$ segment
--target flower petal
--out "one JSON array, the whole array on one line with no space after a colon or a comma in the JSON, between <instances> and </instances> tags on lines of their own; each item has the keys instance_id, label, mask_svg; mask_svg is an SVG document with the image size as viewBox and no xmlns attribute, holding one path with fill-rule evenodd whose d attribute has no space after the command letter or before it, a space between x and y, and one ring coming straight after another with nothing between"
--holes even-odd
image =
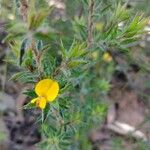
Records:
<instances>
[{"instance_id":1,"label":"flower petal","mask_svg":"<svg viewBox=\"0 0 150 150\"><path fill-rule=\"evenodd\" d=\"M51 86L53 82L53 80L49 79L44 79L40 81L36 84L35 89L35 91L38 96L46 96L47 91L48 91Z\"/></svg>"},{"instance_id":2,"label":"flower petal","mask_svg":"<svg viewBox=\"0 0 150 150\"><path fill-rule=\"evenodd\" d=\"M42 109L44 109L46 106L46 99L43 97L39 98L39 99L36 104L36 106Z\"/></svg>"},{"instance_id":3,"label":"flower petal","mask_svg":"<svg viewBox=\"0 0 150 150\"><path fill-rule=\"evenodd\" d=\"M59 90L59 86L58 82L54 81L53 80L49 89L46 94L47 101L53 101L58 95Z\"/></svg>"},{"instance_id":4,"label":"flower petal","mask_svg":"<svg viewBox=\"0 0 150 150\"><path fill-rule=\"evenodd\" d=\"M103 60L107 62L113 61L112 60L112 56L107 52L106 51L103 55Z\"/></svg>"},{"instance_id":5,"label":"flower petal","mask_svg":"<svg viewBox=\"0 0 150 150\"><path fill-rule=\"evenodd\" d=\"M40 98L35 98L31 100L32 105L33 104Z\"/></svg>"}]
</instances>

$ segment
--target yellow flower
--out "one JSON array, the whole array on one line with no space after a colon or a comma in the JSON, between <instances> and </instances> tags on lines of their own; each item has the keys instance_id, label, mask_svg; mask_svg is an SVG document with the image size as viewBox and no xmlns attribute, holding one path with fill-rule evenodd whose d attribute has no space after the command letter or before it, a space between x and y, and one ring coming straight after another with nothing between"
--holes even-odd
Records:
<instances>
[{"instance_id":1,"label":"yellow flower","mask_svg":"<svg viewBox=\"0 0 150 150\"><path fill-rule=\"evenodd\" d=\"M32 105L34 103L36 103L36 106L42 109L44 109L46 107L46 103L49 102L51 102L55 100L55 99L58 95L59 90L59 86L58 82L50 79L44 79L40 81L36 84L35 89L35 91L38 96L38 97L31 100Z\"/></svg>"},{"instance_id":2,"label":"yellow flower","mask_svg":"<svg viewBox=\"0 0 150 150\"><path fill-rule=\"evenodd\" d=\"M106 51L103 55L103 57L102 57L104 61L108 62L112 61L112 56L107 52Z\"/></svg>"},{"instance_id":3,"label":"yellow flower","mask_svg":"<svg viewBox=\"0 0 150 150\"><path fill-rule=\"evenodd\" d=\"M100 31L102 30L103 26L104 26L102 22L99 22L95 23L95 28Z\"/></svg>"}]
</instances>

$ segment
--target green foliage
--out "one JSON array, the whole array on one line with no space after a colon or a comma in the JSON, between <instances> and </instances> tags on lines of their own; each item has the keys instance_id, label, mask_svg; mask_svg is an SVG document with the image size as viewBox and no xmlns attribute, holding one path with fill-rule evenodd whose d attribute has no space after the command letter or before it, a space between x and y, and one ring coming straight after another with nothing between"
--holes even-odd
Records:
<instances>
[{"instance_id":1,"label":"green foliage","mask_svg":"<svg viewBox=\"0 0 150 150\"><path fill-rule=\"evenodd\" d=\"M70 47L68 51L64 46L62 42L61 41L61 46L62 58L65 62L66 60L66 63L69 68L73 68L80 65L81 64L86 64L87 62L87 60L82 58L83 57L84 57L87 52L86 49L86 45L85 43L81 43L73 41L72 45Z\"/></svg>"}]
</instances>

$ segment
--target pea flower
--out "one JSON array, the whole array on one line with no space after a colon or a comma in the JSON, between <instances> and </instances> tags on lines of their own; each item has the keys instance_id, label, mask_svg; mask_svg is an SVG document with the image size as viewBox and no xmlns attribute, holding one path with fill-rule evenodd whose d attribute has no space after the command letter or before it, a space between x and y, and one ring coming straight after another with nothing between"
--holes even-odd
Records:
<instances>
[{"instance_id":1,"label":"pea flower","mask_svg":"<svg viewBox=\"0 0 150 150\"><path fill-rule=\"evenodd\" d=\"M112 56L107 52L106 51L103 55L103 57L102 57L105 62L109 62L112 61Z\"/></svg>"},{"instance_id":2,"label":"pea flower","mask_svg":"<svg viewBox=\"0 0 150 150\"><path fill-rule=\"evenodd\" d=\"M36 103L36 106L42 109L44 109L46 107L46 103L54 101L58 95L59 90L59 86L58 82L50 79L44 79L40 81L36 84L35 89L35 91L38 96L38 97L31 100L32 105L33 104Z\"/></svg>"}]
</instances>

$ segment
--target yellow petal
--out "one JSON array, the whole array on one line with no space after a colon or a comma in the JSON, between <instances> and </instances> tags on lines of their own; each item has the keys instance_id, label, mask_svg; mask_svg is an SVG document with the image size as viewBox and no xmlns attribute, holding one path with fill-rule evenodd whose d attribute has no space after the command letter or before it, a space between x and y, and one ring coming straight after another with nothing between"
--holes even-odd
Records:
<instances>
[{"instance_id":1,"label":"yellow petal","mask_svg":"<svg viewBox=\"0 0 150 150\"><path fill-rule=\"evenodd\" d=\"M51 83L51 85L49 89L46 94L47 101L53 101L58 95L59 90L59 86L58 82L54 81Z\"/></svg>"},{"instance_id":2,"label":"yellow petal","mask_svg":"<svg viewBox=\"0 0 150 150\"><path fill-rule=\"evenodd\" d=\"M41 99L40 97L36 103L36 106L42 109L44 109L46 106L46 99L43 97L41 97Z\"/></svg>"},{"instance_id":3,"label":"yellow petal","mask_svg":"<svg viewBox=\"0 0 150 150\"><path fill-rule=\"evenodd\" d=\"M39 98L35 98L31 100L31 102L32 104L36 102Z\"/></svg>"},{"instance_id":4,"label":"yellow petal","mask_svg":"<svg viewBox=\"0 0 150 150\"><path fill-rule=\"evenodd\" d=\"M107 52L103 54L103 60L107 62L113 61L112 60L112 56Z\"/></svg>"},{"instance_id":5,"label":"yellow petal","mask_svg":"<svg viewBox=\"0 0 150 150\"><path fill-rule=\"evenodd\" d=\"M46 96L47 91L48 91L51 86L53 82L53 80L49 79L44 79L40 81L36 84L35 89L35 91L37 95L42 97L43 95L43 97Z\"/></svg>"}]
</instances>

